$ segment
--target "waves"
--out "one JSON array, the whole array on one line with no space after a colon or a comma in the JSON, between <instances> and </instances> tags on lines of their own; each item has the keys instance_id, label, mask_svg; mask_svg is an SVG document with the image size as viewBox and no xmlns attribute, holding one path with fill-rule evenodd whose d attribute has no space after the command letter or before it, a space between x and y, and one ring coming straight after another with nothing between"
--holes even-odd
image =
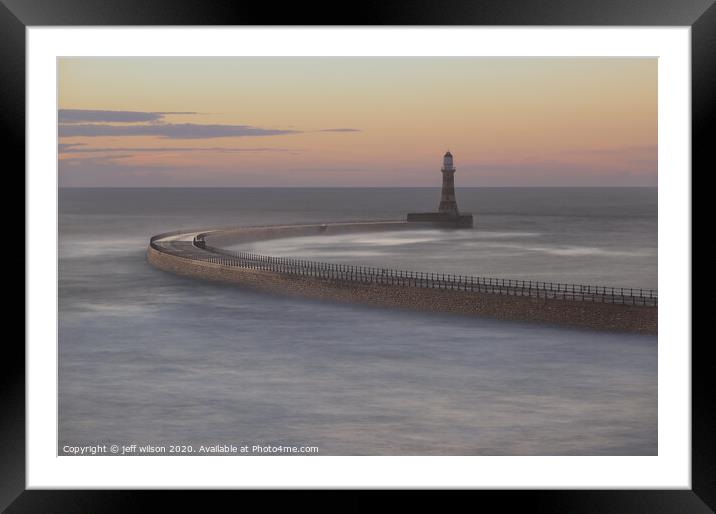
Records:
<instances>
[{"instance_id":1,"label":"waves","mask_svg":"<svg viewBox=\"0 0 716 514\"><path fill-rule=\"evenodd\" d=\"M253 251L261 254L329 262L431 272L559 282L588 283L594 285L651 288L657 289L657 244L638 234L601 232L590 232L566 222L548 231L502 230L486 230L479 227L472 230L413 230L378 233L373 232L288 238L231 246L233 250Z\"/></svg>"}]
</instances>

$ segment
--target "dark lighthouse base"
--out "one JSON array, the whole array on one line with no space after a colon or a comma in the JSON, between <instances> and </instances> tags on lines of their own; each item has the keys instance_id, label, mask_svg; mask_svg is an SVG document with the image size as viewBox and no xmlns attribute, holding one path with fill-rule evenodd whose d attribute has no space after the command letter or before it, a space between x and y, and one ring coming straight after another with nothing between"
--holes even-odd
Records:
<instances>
[{"instance_id":1,"label":"dark lighthouse base","mask_svg":"<svg viewBox=\"0 0 716 514\"><path fill-rule=\"evenodd\" d=\"M426 212L424 213L411 213L407 214L407 221L411 222L430 223L438 226L450 228L473 228L473 214L454 214L438 212Z\"/></svg>"}]
</instances>

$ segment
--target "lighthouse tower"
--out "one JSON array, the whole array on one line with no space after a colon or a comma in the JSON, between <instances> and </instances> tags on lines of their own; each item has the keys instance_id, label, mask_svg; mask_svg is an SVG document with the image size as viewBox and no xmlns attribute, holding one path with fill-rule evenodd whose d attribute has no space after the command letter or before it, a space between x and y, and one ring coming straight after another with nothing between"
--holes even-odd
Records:
<instances>
[{"instance_id":1,"label":"lighthouse tower","mask_svg":"<svg viewBox=\"0 0 716 514\"><path fill-rule=\"evenodd\" d=\"M443 160L442 173L442 187L440 204L437 212L420 212L407 214L407 222L428 223L434 226L456 228L473 228L473 214L459 213L455 197L454 174L456 170L453 164L453 156L449 151L444 154Z\"/></svg>"},{"instance_id":2,"label":"lighthouse tower","mask_svg":"<svg viewBox=\"0 0 716 514\"><path fill-rule=\"evenodd\" d=\"M455 216L459 214L455 197L454 180L454 174L456 170L453 164L453 156L448 150L443 157L443 165L441 170L442 174L442 186L441 199L438 211L442 213L450 214Z\"/></svg>"}]
</instances>

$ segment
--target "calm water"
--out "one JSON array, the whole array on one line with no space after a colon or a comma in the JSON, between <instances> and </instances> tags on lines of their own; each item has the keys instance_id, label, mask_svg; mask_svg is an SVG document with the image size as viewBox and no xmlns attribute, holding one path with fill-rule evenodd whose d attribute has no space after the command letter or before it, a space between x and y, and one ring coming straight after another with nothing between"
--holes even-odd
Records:
<instances>
[{"instance_id":1,"label":"calm water","mask_svg":"<svg viewBox=\"0 0 716 514\"><path fill-rule=\"evenodd\" d=\"M657 453L657 337L581 331L555 327L383 310L258 295L236 288L180 278L151 268L144 257L150 235L179 228L374 219L399 219L408 211L434 210L439 191L431 189L65 189L60 191L59 300L59 444L235 444L316 445L322 455L387 454L541 455L640 455ZM416 231L292 239L256 243L252 248L273 254L419 270L634 287L657 287L657 189L561 189L463 189L457 192L460 208L476 215L475 231Z\"/></svg>"}]
</instances>

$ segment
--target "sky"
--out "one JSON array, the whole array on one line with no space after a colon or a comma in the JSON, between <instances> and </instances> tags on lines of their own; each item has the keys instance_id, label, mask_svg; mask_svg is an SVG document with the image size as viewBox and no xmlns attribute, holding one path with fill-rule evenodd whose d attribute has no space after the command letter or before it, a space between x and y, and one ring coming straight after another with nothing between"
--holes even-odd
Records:
<instances>
[{"instance_id":1,"label":"sky","mask_svg":"<svg viewBox=\"0 0 716 514\"><path fill-rule=\"evenodd\" d=\"M58 169L59 187L439 187L442 156L449 149L454 156L457 187L556 186L657 186L657 58L329 57L153 58L60 58L58 62Z\"/></svg>"}]
</instances>

